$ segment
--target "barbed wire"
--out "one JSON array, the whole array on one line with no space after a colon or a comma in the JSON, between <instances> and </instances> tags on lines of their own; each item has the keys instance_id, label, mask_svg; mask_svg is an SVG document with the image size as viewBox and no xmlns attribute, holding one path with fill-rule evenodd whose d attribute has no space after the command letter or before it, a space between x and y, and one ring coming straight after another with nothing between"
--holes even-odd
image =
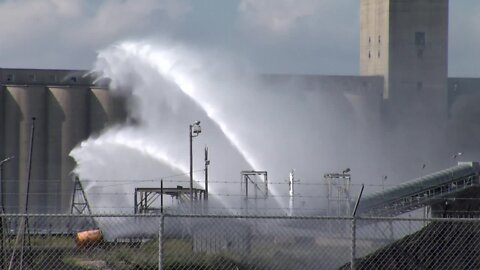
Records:
<instances>
[{"instance_id":1,"label":"barbed wire","mask_svg":"<svg viewBox=\"0 0 480 270\"><path fill-rule=\"evenodd\" d=\"M105 186L98 185L95 187L105 187L126 185L149 182L155 183L156 182L161 183L159 182L163 180L164 183L190 183L190 180L171 180L159 178L157 179L129 180L81 180L82 183L98 183L96 184L105 183L116 183L111 185L103 185ZM349 183L350 187L361 187L362 185L366 187L380 187L389 188L399 186L403 183L395 184L389 184L363 183ZM234 180L208 180L208 184L244 184L244 181ZM326 186L330 184L323 182L311 182L303 181L301 182L295 182L295 186ZM61 183L66 181L55 179L32 179L32 184L39 183ZM283 181L268 181L268 185L289 185L288 179ZM15 180L9 179L3 179L2 182L6 184L13 182L17 183L19 182L16 178ZM199 180L195 180L196 184L197 182L203 183L203 180Z\"/></svg>"}]
</instances>

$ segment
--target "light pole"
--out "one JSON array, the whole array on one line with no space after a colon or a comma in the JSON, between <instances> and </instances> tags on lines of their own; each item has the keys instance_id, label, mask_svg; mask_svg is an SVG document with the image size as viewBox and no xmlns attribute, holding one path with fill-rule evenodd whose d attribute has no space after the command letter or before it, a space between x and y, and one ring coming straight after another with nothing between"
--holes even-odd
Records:
<instances>
[{"instance_id":1,"label":"light pole","mask_svg":"<svg viewBox=\"0 0 480 270\"><path fill-rule=\"evenodd\" d=\"M205 147L205 166L205 192L204 196L205 200L208 200L208 167L210 164L210 160L208 158L208 147Z\"/></svg>"},{"instance_id":2,"label":"light pole","mask_svg":"<svg viewBox=\"0 0 480 270\"><path fill-rule=\"evenodd\" d=\"M423 178L425 173L425 169L427 165L424 163L423 163L421 167L421 176L420 174L421 178Z\"/></svg>"},{"instance_id":3,"label":"light pole","mask_svg":"<svg viewBox=\"0 0 480 270\"><path fill-rule=\"evenodd\" d=\"M201 132L201 130L200 121L195 121L194 123L189 125L189 132L190 160L190 195L191 207L193 207L193 150L192 145L193 137L197 137Z\"/></svg>"},{"instance_id":4,"label":"light pole","mask_svg":"<svg viewBox=\"0 0 480 270\"><path fill-rule=\"evenodd\" d=\"M388 177L387 175L386 175L382 177L382 195L384 201L385 199L385 181L387 181Z\"/></svg>"}]
</instances>

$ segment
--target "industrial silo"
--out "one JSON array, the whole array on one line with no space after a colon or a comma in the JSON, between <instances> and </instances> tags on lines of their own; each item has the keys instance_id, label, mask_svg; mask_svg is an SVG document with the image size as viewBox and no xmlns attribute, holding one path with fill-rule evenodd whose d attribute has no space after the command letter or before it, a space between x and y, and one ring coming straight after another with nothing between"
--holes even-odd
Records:
<instances>
[{"instance_id":1,"label":"industrial silo","mask_svg":"<svg viewBox=\"0 0 480 270\"><path fill-rule=\"evenodd\" d=\"M46 90L44 86L8 85L4 94L5 109L4 114L5 133L4 134L5 155L9 156L14 155L15 159L4 165L5 198L6 206L8 212L23 212L25 208L25 203L27 187L28 160L29 156L32 121L32 117L36 117L36 127L34 139L34 146L32 154L31 181L29 197L29 212L43 212L46 208L44 201L46 189L46 161L45 157L46 149Z\"/></svg>"},{"instance_id":2,"label":"industrial silo","mask_svg":"<svg viewBox=\"0 0 480 270\"><path fill-rule=\"evenodd\" d=\"M60 180L60 184L55 186L49 186L49 192L56 193L56 196L51 196L49 202L55 209L56 212L66 212L70 210L73 188L73 183L71 173L75 166L75 161L68 155L74 147L88 136L88 88L80 86L53 86L49 87L48 108L48 158L48 180Z\"/></svg>"},{"instance_id":3,"label":"industrial silo","mask_svg":"<svg viewBox=\"0 0 480 270\"><path fill-rule=\"evenodd\" d=\"M5 157L6 159L5 148L5 144L4 135L6 128L5 130L4 119L4 114L5 106L4 95L5 89L3 85L1 85L0 88L0 140L0 158L2 161ZM1 182L0 183L0 203L3 203L4 185L3 181ZM2 176L3 175L0 175L0 181ZM4 205L0 205L1 208Z\"/></svg>"},{"instance_id":4,"label":"industrial silo","mask_svg":"<svg viewBox=\"0 0 480 270\"><path fill-rule=\"evenodd\" d=\"M4 119L4 111L5 107L4 98L4 86L2 85L0 85L0 128L1 126L0 133L0 160L2 160L5 158L4 134L5 130Z\"/></svg>"},{"instance_id":5,"label":"industrial silo","mask_svg":"<svg viewBox=\"0 0 480 270\"><path fill-rule=\"evenodd\" d=\"M107 88L90 88L89 99L89 128L90 134L94 134L99 132L103 130L112 117L113 109L112 99Z\"/></svg>"}]
</instances>

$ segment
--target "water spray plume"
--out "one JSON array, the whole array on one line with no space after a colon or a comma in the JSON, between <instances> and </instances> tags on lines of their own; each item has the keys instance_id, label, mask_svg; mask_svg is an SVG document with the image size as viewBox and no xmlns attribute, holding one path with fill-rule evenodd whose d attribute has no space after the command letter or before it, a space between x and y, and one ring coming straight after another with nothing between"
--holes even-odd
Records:
<instances>
[{"instance_id":1,"label":"water spray plume","mask_svg":"<svg viewBox=\"0 0 480 270\"><path fill-rule=\"evenodd\" d=\"M121 126L111 127L98 136L90 138L71 152L78 165L76 170L80 178L99 181L107 180L159 179L163 176L188 172L189 161L187 137L189 124L198 119L202 121L203 135L195 138L194 147L208 145L211 152L210 178L218 181L210 181L209 190L221 196L222 205L233 210L245 207L239 184L239 172L245 170L266 170L269 174L269 179L286 185L269 185L269 207L288 210L288 168L295 166L302 179L319 182L319 172L337 165L345 153L346 134L350 124L345 116L351 109L342 93L311 91L310 80L298 81L292 80L272 82L237 66L235 61L227 62L228 58L206 52L198 53L183 46L165 46L143 42L125 42L108 48L99 53L94 72L109 80L112 93L124 96L128 102L128 119L132 120ZM133 186L112 188L111 193L125 193L123 201L130 210L133 204ZM304 190L298 186L298 194L306 195L322 193L321 188ZM201 155L194 155L194 164L204 164ZM90 194L95 193L95 183L89 186ZM195 186L201 187L204 181L195 181ZM98 201L90 199L93 209ZM305 200L299 200L299 205L305 205ZM157 182L150 187L159 187ZM341 162L343 168L348 161Z\"/></svg>"}]
</instances>

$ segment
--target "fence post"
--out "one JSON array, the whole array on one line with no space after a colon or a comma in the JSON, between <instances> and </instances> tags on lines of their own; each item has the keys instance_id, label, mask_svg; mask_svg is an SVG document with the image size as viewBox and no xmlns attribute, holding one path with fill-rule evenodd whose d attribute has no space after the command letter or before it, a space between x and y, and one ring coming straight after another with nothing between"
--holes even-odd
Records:
<instances>
[{"instance_id":1,"label":"fence post","mask_svg":"<svg viewBox=\"0 0 480 270\"><path fill-rule=\"evenodd\" d=\"M165 216L163 213L160 218L159 231L159 270L163 270L164 268L164 222Z\"/></svg>"},{"instance_id":2,"label":"fence post","mask_svg":"<svg viewBox=\"0 0 480 270\"><path fill-rule=\"evenodd\" d=\"M364 184L362 184L361 190L356 202L354 208L352 215L352 240L351 262L350 264L352 270L356 269L355 261L356 259L356 215L358 208L364 189Z\"/></svg>"},{"instance_id":3,"label":"fence post","mask_svg":"<svg viewBox=\"0 0 480 270\"><path fill-rule=\"evenodd\" d=\"M351 270L355 270L356 268L355 262L356 256L356 217L354 216L352 217L351 236L352 237L351 239L352 243L351 248L352 248L351 253L351 260L350 264L351 266Z\"/></svg>"}]
</instances>

